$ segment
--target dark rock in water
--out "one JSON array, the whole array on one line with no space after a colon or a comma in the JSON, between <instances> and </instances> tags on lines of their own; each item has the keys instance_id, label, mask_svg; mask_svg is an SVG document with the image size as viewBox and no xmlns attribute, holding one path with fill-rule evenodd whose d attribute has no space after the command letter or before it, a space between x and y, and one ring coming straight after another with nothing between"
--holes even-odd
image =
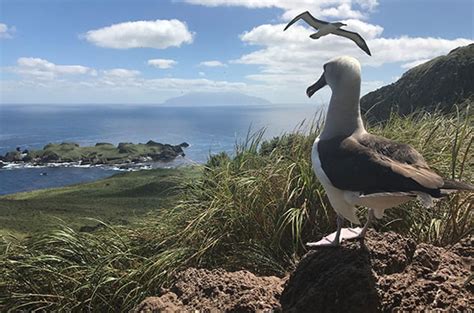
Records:
<instances>
[{"instance_id":1,"label":"dark rock in water","mask_svg":"<svg viewBox=\"0 0 474 313\"><path fill-rule=\"evenodd\" d=\"M41 171L40 176L46 176L49 174L46 172L42 172Z\"/></svg>"},{"instance_id":2,"label":"dark rock in water","mask_svg":"<svg viewBox=\"0 0 474 313\"><path fill-rule=\"evenodd\" d=\"M11 151L13 152L7 152L3 159L4 161L9 162L17 162L22 160L22 157L20 152L16 151Z\"/></svg>"},{"instance_id":3,"label":"dark rock in water","mask_svg":"<svg viewBox=\"0 0 474 313\"><path fill-rule=\"evenodd\" d=\"M21 147L16 147L16 151L18 152L21 152Z\"/></svg>"},{"instance_id":4,"label":"dark rock in water","mask_svg":"<svg viewBox=\"0 0 474 313\"><path fill-rule=\"evenodd\" d=\"M114 145L110 143L104 142L99 142L95 144L96 147L101 146L109 146L113 147Z\"/></svg>"},{"instance_id":5,"label":"dark rock in water","mask_svg":"<svg viewBox=\"0 0 474 313\"><path fill-rule=\"evenodd\" d=\"M0 160L0 169L4 167L5 165L5 163L2 163L4 162Z\"/></svg>"},{"instance_id":6,"label":"dark rock in water","mask_svg":"<svg viewBox=\"0 0 474 313\"><path fill-rule=\"evenodd\" d=\"M465 287L464 283L470 272L469 267L464 264L460 256L445 249L425 244L416 245L415 242L392 232L380 233L369 231L367 238L367 248L362 247L356 242L346 242L339 248L322 248L310 252L304 257L290 277L280 299L283 312L377 312L442 310L455 311L466 311L473 307L474 300L472 296L473 284Z\"/></svg>"},{"instance_id":7,"label":"dark rock in water","mask_svg":"<svg viewBox=\"0 0 474 313\"><path fill-rule=\"evenodd\" d=\"M146 145L151 146L157 146L161 147L164 145L161 143L159 143L152 140L149 140L146 144Z\"/></svg>"},{"instance_id":8,"label":"dark rock in water","mask_svg":"<svg viewBox=\"0 0 474 313\"><path fill-rule=\"evenodd\" d=\"M184 142L179 145L180 146L183 148L185 148L189 147L189 144L187 142Z\"/></svg>"},{"instance_id":9,"label":"dark rock in water","mask_svg":"<svg viewBox=\"0 0 474 313\"><path fill-rule=\"evenodd\" d=\"M448 55L438 57L409 70L396 82L369 93L360 99L361 110L369 120L382 121L388 119L392 112L401 115L406 115L420 109L431 112L437 110L445 113L453 111L455 104L462 108L474 101L474 44L453 49Z\"/></svg>"},{"instance_id":10,"label":"dark rock in water","mask_svg":"<svg viewBox=\"0 0 474 313\"><path fill-rule=\"evenodd\" d=\"M72 142L63 142L59 145L65 147L80 147L80 145L76 143Z\"/></svg>"},{"instance_id":11,"label":"dark rock in water","mask_svg":"<svg viewBox=\"0 0 474 313\"><path fill-rule=\"evenodd\" d=\"M134 153L136 152L136 148L135 148L133 143L119 143L118 147L119 151L119 153Z\"/></svg>"}]
</instances>

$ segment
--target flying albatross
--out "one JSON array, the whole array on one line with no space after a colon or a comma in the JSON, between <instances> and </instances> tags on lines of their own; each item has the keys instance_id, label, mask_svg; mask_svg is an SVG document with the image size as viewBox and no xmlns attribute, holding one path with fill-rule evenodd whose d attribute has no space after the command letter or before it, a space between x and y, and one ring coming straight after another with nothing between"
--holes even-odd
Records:
<instances>
[{"instance_id":1,"label":"flying albatross","mask_svg":"<svg viewBox=\"0 0 474 313\"><path fill-rule=\"evenodd\" d=\"M346 24L339 22L330 23L325 21L319 20L314 17L307 11L305 11L297 16L291 21L287 25L284 30L288 29L290 26L302 18L307 24L320 31L309 36L313 39L317 39L323 36L330 34L336 35L350 39L356 43L364 52L371 56L371 53L366 43L362 37L357 33L341 29L342 26L347 26Z\"/></svg>"},{"instance_id":2,"label":"flying albatross","mask_svg":"<svg viewBox=\"0 0 474 313\"><path fill-rule=\"evenodd\" d=\"M312 163L316 176L323 186L331 204L337 215L337 231L317 242L306 244L310 246L338 246L342 239L363 239L370 224L374 217L381 218L385 210L418 198L425 207L433 206L433 198L440 198L456 190L474 190L474 186L465 183L444 179L432 171L420 153L410 146L368 133L365 129L361 117L359 101L361 84L361 69L359 61L351 57L338 57L324 64L324 72L318 81L306 89L308 98L326 85L330 86L332 93L323 130L313 144L312 153ZM368 207L368 218L363 228L341 228L345 218L353 223L360 224L356 211L356 206Z\"/></svg>"}]
</instances>

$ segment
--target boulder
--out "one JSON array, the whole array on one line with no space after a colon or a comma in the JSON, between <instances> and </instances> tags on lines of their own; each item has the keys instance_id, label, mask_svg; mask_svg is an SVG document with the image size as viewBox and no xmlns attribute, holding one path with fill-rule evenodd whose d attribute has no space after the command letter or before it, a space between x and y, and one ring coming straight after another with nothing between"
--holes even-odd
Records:
<instances>
[{"instance_id":1,"label":"boulder","mask_svg":"<svg viewBox=\"0 0 474 313\"><path fill-rule=\"evenodd\" d=\"M135 153L136 151L136 149L133 143L119 143L118 145L119 153Z\"/></svg>"},{"instance_id":2,"label":"boulder","mask_svg":"<svg viewBox=\"0 0 474 313\"><path fill-rule=\"evenodd\" d=\"M151 146L156 146L161 147L164 145L161 143L159 143L152 140L149 140L146 144L146 145Z\"/></svg>"},{"instance_id":3,"label":"boulder","mask_svg":"<svg viewBox=\"0 0 474 313\"><path fill-rule=\"evenodd\" d=\"M10 151L12 152L7 152L3 158L4 161L7 162L17 162L22 160L22 157L21 152L17 151Z\"/></svg>"},{"instance_id":4,"label":"boulder","mask_svg":"<svg viewBox=\"0 0 474 313\"><path fill-rule=\"evenodd\" d=\"M104 142L99 142L95 144L96 147L101 146L111 146L113 147L114 145L110 143Z\"/></svg>"},{"instance_id":5,"label":"boulder","mask_svg":"<svg viewBox=\"0 0 474 313\"><path fill-rule=\"evenodd\" d=\"M392 232L382 233L370 231L367 236L367 247L362 246L357 242L345 242L341 248L321 248L310 252L305 255L291 275L281 297L282 310L286 312L368 312L431 311L436 310L465 311L474 306L474 300L472 293L474 285L465 283L470 274L470 269L459 255L445 249L426 244L416 245L414 241Z\"/></svg>"}]
</instances>

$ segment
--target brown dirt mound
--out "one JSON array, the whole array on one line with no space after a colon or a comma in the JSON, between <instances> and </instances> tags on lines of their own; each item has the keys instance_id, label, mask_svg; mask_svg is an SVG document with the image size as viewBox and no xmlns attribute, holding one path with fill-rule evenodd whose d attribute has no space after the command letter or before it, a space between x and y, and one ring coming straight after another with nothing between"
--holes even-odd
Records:
<instances>
[{"instance_id":1,"label":"brown dirt mound","mask_svg":"<svg viewBox=\"0 0 474 313\"><path fill-rule=\"evenodd\" d=\"M136 308L135 312L189 311L234 311L243 312L266 311L305 312L376 312L436 310L457 311L468 311L474 307L474 282L469 280L474 262L474 241L472 237L464 240L449 250L425 244L416 245L415 242L392 232L380 233L369 231L367 238L367 247L363 248L358 242L346 242L339 248L328 248L311 251L303 258L284 286L286 279L274 277L258 277L247 271L229 272L222 270L210 270L190 268L177 275L175 284L168 290L163 291L159 297L148 297Z\"/></svg>"},{"instance_id":2,"label":"brown dirt mound","mask_svg":"<svg viewBox=\"0 0 474 313\"><path fill-rule=\"evenodd\" d=\"M345 243L342 248L326 248L309 252L302 260L291 276L281 296L282 310L289 312L377 312L435 310L466 311L474 307L473 282L468 282L473 259L472 250L472 239L466 240L453 248L453 252L426 244L416 245L413 241L391 232L381 234L370 231L367 237L367 248L361 248L359 243Z\"/></svg>"},{"instance_id":3,"label":"brown dirt mound","mask_svg":"<svg viewBox=\"0 0 474 313\"><path fill-rule=\"evenodd\" d=\"M190 268L176 275L176 282L170 290L164 291L162 296L146 298L135 310L135 312L187 311L199 310L202 311L228 311L249 312L278 310L280 306L278 299L283 287L283 280L274 276L266 277L258 277L247 271L228 272L220 269L210 271L210 270Z\"/></svg>"}]
</instances>

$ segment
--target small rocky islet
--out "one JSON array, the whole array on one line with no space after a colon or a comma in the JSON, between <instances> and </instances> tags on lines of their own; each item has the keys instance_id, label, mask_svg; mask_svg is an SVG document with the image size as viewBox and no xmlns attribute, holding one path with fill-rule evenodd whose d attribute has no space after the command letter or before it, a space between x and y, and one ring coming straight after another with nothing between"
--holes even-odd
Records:
<instances>
[{"instance_id":1,"label":"small rocky islet","mask_svg":"<svg viewBox=\"0 0 474 313\"><path fill-rule=\"evenodd\" d=\"M184 149L190 145L186 142L176 145L164 144L151 140L146 143L120 143L116 146L110 143L101 142L97 143L93 146L81 146L77 143L65 142L57 144L53 143L49 143L40 150L23 150L18 147L15 151L7 152L4 156L0 156L0 167L4 166L6 163L25 164L36 166L42 166L50 164L75 163L82 165L112 165L135 164L149 162L169 162L180 156L185 156Z\"/></svg>"}]
</instances>

